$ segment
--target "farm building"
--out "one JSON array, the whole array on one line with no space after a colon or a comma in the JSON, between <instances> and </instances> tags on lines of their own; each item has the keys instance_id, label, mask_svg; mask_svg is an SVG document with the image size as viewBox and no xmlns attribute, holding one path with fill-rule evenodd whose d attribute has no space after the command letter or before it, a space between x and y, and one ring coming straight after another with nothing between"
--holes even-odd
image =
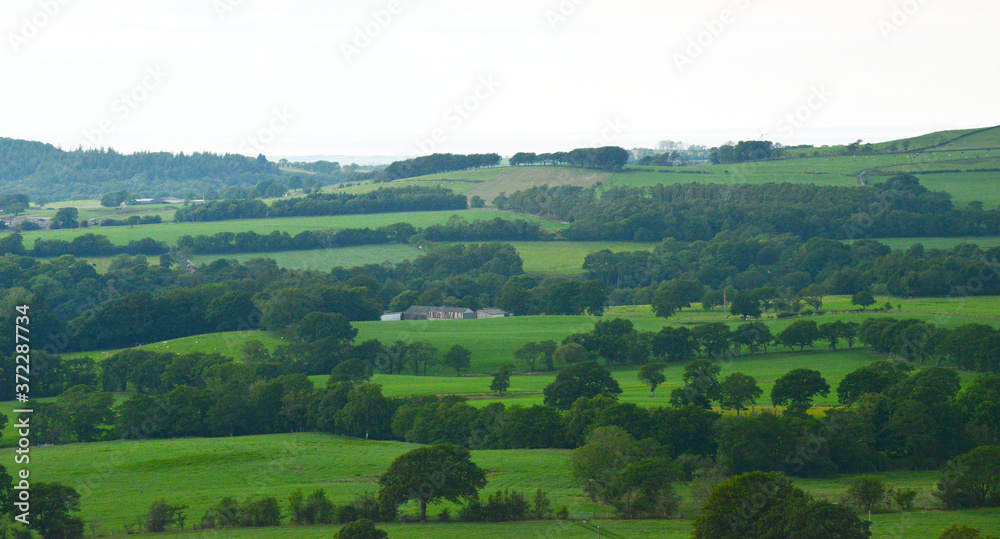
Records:
<instances>
[{"instance_id":1,"label":"farm building","mask_svg":"<svg viewBox=\"0 0 1000 539\"><path fill-rule=\"evenodd\" d=\"M413 306L402 313L402 320L453 320L476 319L476 312L467 308L443 307Z\"/></svg>"},{"instance_id":2,"label":"farm building","mask_svg":"<svg viewBox=\"0 0 1000 539\"><path fill-rule=\"evenodd\" d=\"M476 317L480 319L499 318L513 316L513 313L508 312L502 309L494 308L486 308L480 310L476 312Z\"/></svg>"},{"instance_id":3,"label":"farm building","mask_svg":"<svg viewBox=\"0 0 1000 539\"><path fill-rule=\"evenodd\" d=\"M445 307L413 306L403 312L391 312L381 315L381 321L424 320L464 320L498 318L513 316L510 312L495 308L488 308L475 311L465 308Z\"/></svg>"}]
</instances>

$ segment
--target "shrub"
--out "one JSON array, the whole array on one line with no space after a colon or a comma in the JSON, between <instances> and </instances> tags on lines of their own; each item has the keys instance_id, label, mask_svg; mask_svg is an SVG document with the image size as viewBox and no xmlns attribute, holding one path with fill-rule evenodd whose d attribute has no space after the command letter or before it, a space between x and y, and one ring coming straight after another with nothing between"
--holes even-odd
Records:
<instances>
[{"instance_id":1,"label":"shrub","mask_svg":"<svg viewBox=\"0 0 1000 539\"><path fill-rule=\"evenodd\" d=\"M501 522L527 520L529 514L530 506L524 494L519 491L504 490L491 493L485 504L479 500L474 500L462 507L459 513L460 520L467 522Z\"/></svg>"},{"instance_id":2,"label":"shrub","mask_svg":"<svg viewBox=\"0 0 1000 539\"><path fill-rule=\"evenodd\" d=\"M914 504L915 499L918 494L917 490L910 488L902 488L900 489L896 489L892 491L892 498L895 504L903 511L908 511L912 509Z\"/></svg>"},{"instance_id":3,"label":"shrub","mask_svg":"<svg viewBox=\"0 0 1000 539\"><path fill-rule=\"evenodd\" d=\"M183 531L185 519L184 511L189 506L185 505L172 505L168 504L162 499L153 503L145 518L145 528L147 532L157 533L164 532L172 526L177 525Z\"/></svg>"},{"instance_id":4,"label":"shrub","mask_svg":"<svg viewBox=\"0 0 1000 539\"><path fill-rule=\"evenodd\" d=\"M367 519L361 519L346 525L337 532L334 539L383 539L389 536L386 531L377 529L372 521Z\"/></svg>"},{"instance_id":5,"label":"shrub","mask_svg":"<svg viewBox=\"0 0 1000 539\"><path fill-rule=\"evenodd\" d=\"M1000 446L981 446L969 452L954 458L948 463L933 495L939 498L948 509L962 508L991 507L1000 506Z\"/></svg>"},{"instance_id":6,"label":"shrub","mask_svg":"<svg viewBox=\"0 0 1000 539\"><path fill-rule=\"evenodd\" d=\"M979 530L965 525L954 525L947 529L939 536L939 539L997 539L989 536L983 536Z\"/></svg>"}]
</instances>

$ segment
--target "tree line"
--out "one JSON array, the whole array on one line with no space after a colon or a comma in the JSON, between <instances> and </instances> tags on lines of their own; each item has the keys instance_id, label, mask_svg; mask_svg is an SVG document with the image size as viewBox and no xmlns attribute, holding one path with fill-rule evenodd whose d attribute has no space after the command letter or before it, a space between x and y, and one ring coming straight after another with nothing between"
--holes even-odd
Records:
<instances>
[{"instance_id":1,"label":"tree line","mask_svg":"<svg viewBox=\"0 0 1000 539\"><path fill-rule=\"evenodd\" d=\"M502 160L500 155L494 153L465 155L457 154L435 154L394 162L384 169L384 180L388 181L440 173L480 168L490 168L499 166Z\"/></svg>"},{"instance_id":2,"label":"tree line","mask_svg":"<svg viewBox=\"0 0 1000 539\"><path fill-rule=\"evenodd\" d=\"M669 238L685 241L707 241L724 231L752 232L778 235L788 233L804 238L855 239L870 237L932 237L987 236L1000 234L1000 209L984 210L976 204L956 210L948 193L928 191L913 175L904 175L865 187L840 187L799 184L741 184L737 185L683 184L642 187L583 188L574 186L536 187L495 198L494 203L498 208L570 222L562 237L576 241L660 241Z\"/></svg>"},{"instance_id":3,"label":"tree line","mask_svg":"<svg viewBox=\"0 0 1000 539\"><path fill-rule=\"evenodd\" d=\"M651 251L613 252L606 250L589 254L583 264L589 278L599 280L618 290L612 300L621 304L652 304L661 283L675 281L691 282L716 292L710 298L705 291L706 304L721 304L721 291L728 289L731 298L737 290L746 291L768 288L765 299L783 298L786 302L800 296L851 295L864 291L907 297L926 297L956 295L1000 295L1000 279L994 278L1000 266L1000 248L983 249L973 244L964 244L946 249L927 249L918 243L904 250L892 250L884 244L868 239L847 243L815 237L804 242L795 236L723 232L707 242L680 242L668 238ZM688 301L693 303L703 300L697 292Z\"/></svg>"},{"instance_id":4,"label":"tree line","mask_svg":"<svg viewBox=\"0 0 1000 539\"><path fill-rule=\"evenodd\" d=\"M178 210L174 217L175 222L189 222L327 215L350 215L401 212L464 210L469 206L465 195L456 195L451 190L435 187L408 186L400 188L382 188L365 194L323 193L310 194L304 197L281 199L269 205L261 200L225 200L187 206Z\"/></svg>"}]
</instances>

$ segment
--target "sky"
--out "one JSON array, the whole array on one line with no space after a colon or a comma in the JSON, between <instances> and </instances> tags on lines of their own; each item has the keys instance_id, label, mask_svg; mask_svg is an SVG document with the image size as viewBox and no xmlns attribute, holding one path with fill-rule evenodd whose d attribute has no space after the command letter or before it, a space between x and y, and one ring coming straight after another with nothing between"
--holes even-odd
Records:
<instances>
[{"instance_id":1,"label":"sky","mask_svg":"<svg viewBox=\"0 0 1000 539\"><path fill-rule=\"evenodd\" d=\"M436 153L560 151L589 146L654 147L661 139L713 146L729 141L767 139L787 145L885 141L933 131L1000 125L1000 107L995 106L1000 71L995 28L1000 6L995 0L699 0L361 0L5 0L0 6L0 136L42 141L67 149L113 147L119 151L219 152L269 156L412 156Z\"/></svg>"}]
</instances>

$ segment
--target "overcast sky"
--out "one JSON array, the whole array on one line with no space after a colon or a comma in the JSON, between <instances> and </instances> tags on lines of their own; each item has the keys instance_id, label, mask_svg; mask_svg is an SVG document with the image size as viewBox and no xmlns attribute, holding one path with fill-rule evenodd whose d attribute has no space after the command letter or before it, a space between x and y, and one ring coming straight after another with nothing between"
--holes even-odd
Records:
<instances>
[{"instance_id":1,"label":"overcast sky","mask_svg":"<svg viewBox=\"0 0 1000 539\"><path fill-rule=\"evenodd\" d=\"M410 155L435 152L551 151L591 145L652 146L665 139L710 145L762 136L787 144L887 140L935 130L1000 125L1000 107L996 106L1000 69L996 28L1000 6L995 0L730 0L708 1L648 0L370 0L5 0L0 6L2 84L0 88L0 136L45 141L68 148L111 146L126 152L145 150L233 152L274 156L325 155Z\"/></svg>"}]
</instances>

